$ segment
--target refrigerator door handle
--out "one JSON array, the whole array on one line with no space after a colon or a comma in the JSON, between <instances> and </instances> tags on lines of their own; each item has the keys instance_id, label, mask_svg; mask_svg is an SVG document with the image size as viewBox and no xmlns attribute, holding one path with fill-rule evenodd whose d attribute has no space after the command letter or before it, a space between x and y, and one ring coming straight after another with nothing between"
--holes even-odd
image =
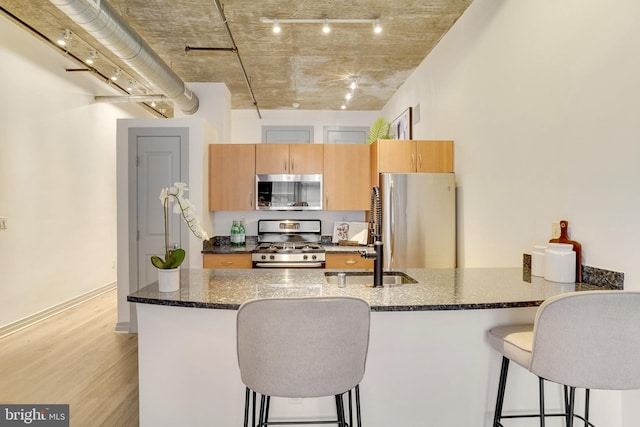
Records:
<instances>
[{"instance_id":1,"label":"refrigerator door handle","mask_svg":"<svg viewBox=\"0 0 640 427\"><path fill-rule=\"evenodd\" d=\"M389 202L390 210L390 215L389 219L390 223L390 230L395 230L395 221L396 213L395 211L397 207L394 201L394 192L393 181L390 181L389 195L390 203ZM395 239L392 237L388 243L389 245L389 259L388 263L389 266L393 265L395 250Z\"/></svg>"}]
</instances>

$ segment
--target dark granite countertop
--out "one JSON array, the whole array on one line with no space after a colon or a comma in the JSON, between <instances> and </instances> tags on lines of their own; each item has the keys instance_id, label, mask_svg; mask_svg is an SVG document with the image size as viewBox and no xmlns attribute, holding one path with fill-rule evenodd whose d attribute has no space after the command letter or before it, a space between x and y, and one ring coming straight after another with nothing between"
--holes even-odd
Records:
<instances>
[{"instance_id":1,"label":"dark granite countertop","mask_svg":"<svg viewBox=\"0 0 640 427\"><path fill-rule=\"evenodd\" d=\"M311 269L220 269L213 270L182 269L180 291L160 293L156 282L128 296L127 300L131 302L172 306L236 310L245 301L258 298L316 296L350 296L362 298L370 304L373 311L417 311L486 309L536 306L549 297L561 293L592 289L593 285L579 284L564 284L549 282L537 277L531 277L520 268L471 268L467 269L409 269L404 271L418 282L414 283L373 289L364 285L349 285L343 289L326 282L324 273L337 270Z\"/></svg>"}]
</instances>

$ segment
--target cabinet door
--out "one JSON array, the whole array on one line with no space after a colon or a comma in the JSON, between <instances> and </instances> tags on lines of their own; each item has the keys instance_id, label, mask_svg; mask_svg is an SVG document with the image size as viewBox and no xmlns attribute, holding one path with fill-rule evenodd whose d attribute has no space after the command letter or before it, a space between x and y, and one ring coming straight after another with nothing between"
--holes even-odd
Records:
<instances>
[{"instance_id":1,"label":"cabinet door","mask_svg":"<svg viewBox=\"0 0 640 427\"><path fill-rule=\"evenodd\" d=\"M209 149L209 211L245 211L254 209L255 169L255 144L210 144Z\"/></svg>"},{"instance_id":2,"label":"cabinet door","mask_svg":"<svg viewBox=\"0 0 640 427\"><path fill-rule=\"evenodd\" d=\"M291 144L289 147L290 173L295 174L319 174L323 173L323 144Z\"/></svg>"},{"instance_id":3,"label":"cabinet door","mask_svg":"<svg viewBox=\"0 0 640 427\"><path fill-rule=\"evenodd\" d=\"M289 144L255 144L256 156L256 174L283 174L290 173L289 168Z\"/></svg>"},{"instance_id":4,"label":"cabinet door","mask_svg":"<svg viewBox=\"0 0 640 427\"><path fill-rule=\"evenodd\" d=\"M337 254L331 253L327 253L326 256L325 269L373 269L374 260L361 258L359 254L349 253L341 253Z\"/></svg>"},{"instance_id":5,"label":"cabinet door","mask_svg":"<svg viewBox=\"0 0 640 427\"><path fill-rule=\"evenodd\" d=\"M252 268L251 254L203 254L203 268L219 269L240 268Z\"/></svg>"},{"instance_id":6,"label":"cabinet door","mask_svg":"<svg viewBox=\"0 0 640 427\"><path fill-rule=\"evenodd\" d=\"M324 205L324 210L366 210L370 208L370 146L365 144L327 144L324 148L324 192L325 196Z\"/></svg>"},{"instance_id":7,"label":"cabinet door","mask_svg":"<svg viewBox=\"0 0 640 427\"><path fill-rule=\"evenodd\" d=\"M416 141L417 163L417 172L444 173L454 172L453 151L453 141Z\"/></svg>"},{"instance_id":8,"label":"cabinet door","mask_svg":"<svg viewBox=\"0 0 640 427\"><path fill-rule=\"evenodd\" d=\"M416 172L416 142L412 140L378 140L378 173L386 172L407 173Z\"/></svg>"}]
</instances>

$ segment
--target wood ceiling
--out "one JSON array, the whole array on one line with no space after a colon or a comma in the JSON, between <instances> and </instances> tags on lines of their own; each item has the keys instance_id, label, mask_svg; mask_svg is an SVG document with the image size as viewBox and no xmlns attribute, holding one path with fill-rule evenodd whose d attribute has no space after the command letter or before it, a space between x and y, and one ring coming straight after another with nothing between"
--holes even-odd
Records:
<instances>
[{"instance_id":1,"label":"wood ceiling","mask_svg":"<svg viewBox=\"0 0 640 427\"><path fill-rule=\"evenodd\" d=\"M358 86L347 106L347 110L380 110L404 81L421 62L468 7L473 0L324 0L227 0L222 6L260 109L293 109L293 103L306 110L340 110L353 76L358 78ZM228 48L231 44L214 0L108 0L127 22L184 82L224 82L232 93L232 109L254 109L254 104L235 53L221 51L185 51L186 46ZM153 83L136 74L47 0L0 0L0 6L5 14L24 22L53 43L67 27L90 46L75 41L69 45L69 52L82 59L92 47L98 52L98 60L92 67L105 77L116 66L141 86L153 89ZM334 24L329 34L323 34L319 24L281 24L281 34L273 34L271 25L260 22L260 18L379 19L383 32L375 35L370 24Z\"/></svg>"}]
</instances>

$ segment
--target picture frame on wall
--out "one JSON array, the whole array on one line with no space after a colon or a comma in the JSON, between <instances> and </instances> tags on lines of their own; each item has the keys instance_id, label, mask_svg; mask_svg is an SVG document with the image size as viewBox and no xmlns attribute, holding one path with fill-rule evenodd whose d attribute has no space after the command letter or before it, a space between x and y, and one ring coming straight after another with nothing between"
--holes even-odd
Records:
<instances>
[{"instance_id":1,"label":"picture frame on wall","mask_svg":"<svg viewBox=\"0 0 640 427\"><path fill-rule=\"evenodd\" d=\"M409 107L401 113L398 117L391 122L390 130L391 138L402 140L410 140L413 138L412 131L412 107Z\"/></svg>"}]
</instances>

